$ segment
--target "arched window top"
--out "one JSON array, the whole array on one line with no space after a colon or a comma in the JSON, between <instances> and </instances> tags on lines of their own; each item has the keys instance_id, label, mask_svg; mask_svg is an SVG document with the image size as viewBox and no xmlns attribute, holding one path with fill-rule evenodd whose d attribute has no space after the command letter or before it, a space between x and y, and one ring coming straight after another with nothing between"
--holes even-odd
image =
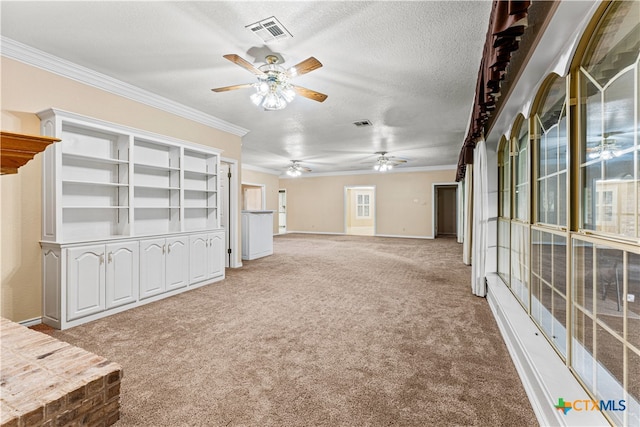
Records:
<instances>
[{"instance_id":1,"label":"arched window top","mask_svg":"<svg viewBox=\"0 0 640 427\"><path fill-rule=\"evenodd\" d=\"M640 48L640 25L638 25L638 16L640 16L640 2L634 1L618 1L612 3L604 18L600 22L593 35L581 63L586 72L597 82L599 86L604 87L620 71L636 62Z\"/></svg>"},{"instance_id":2,"label":"arched window top","mask_svg":"<svg viewBox=\"0 0 640 427\"><path fill-rule=\"evenodd\" d=\"M511 131L512 152L517 152L523 147L520 147L520 142L523 138L528 132L528 128L527 121L522 114L518 114L514 121ZM526 143L529 141L525 141L525 145Z\"/></svg>"},{"instance_id":3,"label":"arched window top","mask_svg":"<svg viewBox=\"0 0 640 427\"><path fill-rule=\"evenodd\" d=\"M554 73L547 77L539 93L540 99L537 110L537 116L544 129L548 129L559 121L564 112L566 96L566 79Z\"/></svg>"},{"instance_id":4,"label":"arched window top","mask_svg":"<svg viewBox=\"0 0 640 427\"><path fill-rule=\"evenodd\" d=\"M527 123L523 121L524 122L520 125L518 135L518 141L521 142L529 142L525 139L524 139L528 131Z\"/></svg>"},{"instance_id":5,"label":"arched window top","mask_svg":"<svg viewBox=\"0 0 640 427\"><path fill-rule=\"evenodd\" d=\"M499 143L498 144L498 161L499 165L504 165L510 159L508 159L510 151L509 141L504 134L500 139Z\"/></svg>"}]
</instances>

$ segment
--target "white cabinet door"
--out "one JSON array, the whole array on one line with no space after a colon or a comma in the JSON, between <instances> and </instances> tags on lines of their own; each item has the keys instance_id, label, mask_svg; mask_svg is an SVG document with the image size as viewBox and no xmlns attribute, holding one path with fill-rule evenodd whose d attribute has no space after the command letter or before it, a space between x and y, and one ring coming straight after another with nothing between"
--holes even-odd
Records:
<instances>
[{"instance_id":1,"label":"white cabinet door","mask_svg":"<svg viewBox=\"0 0 640 427\"><path fill-rule=\"evenodd\" d=\"M187 237L175 237L166 239L166 290L178 289L187 286L189 278L189 260L189 254L188 241Z\"/></svg>"},{"instance_id":2,"label":"white cabinet door","mask_svg":"<svg viewBox=\"0 0 640 427\"><path fill-rule=\"evenodd\" d=\"M209 234L208 267L208 278L213 278L222 276L224 274L225 262L225 248L226 250L225 236L224 231L220 233L213 233Z\"/></svg>"},{"instance_id":3,"label":"white cabinet door","mask_svg":"<svg viewBox=\"0 0 640 427\"><path fill-rule=\"evenodd\" d=\"M166 277L165 272L165 251L166 253L165 239L152 239L148 240L144 240L140 242L140 298L142 299L165 292L166 287L165 282Z\"/></svg>"},{"instance_id":4,"label":"white cabinet door","mask_svg":"<svg viewBox=\"0 0 640 427\"><path fill-rule=\"evenodd\" d=\"M189 270L190 274L189 279L189 284L200 282L207 279L208 275L208 252L209 248L208 235L206 234L190 235L190 245Z\"/></svg>"},{"instance_id":5,"label":"white cabinet door","mask_svg":"<svg viewBox=\"0 0 640 427\"><path fill-rule=\"evenodd\" d=\"M103 311L105 308L105 268L104 264L105 258L105 245L96 245L77 248L68 249L67 314L67 320L71 320Z\"/></svg>"},{"instance_id":6,"label":"white cabinet door","mask_svg":"<svg viewBox=\"0 0 640 427\"><path fill-rule=\"evenodd\" d=\"M192 284L219 277L224 276L225 260L225 250L226 246L224 230L219 232L198 234L190 236L190 270L189 283Z\"/></svg>"},{"instance_id":7,"label":"white cabinet door","mask_svg":"<svg viewBox=\"0 0 640 427\"><path fill-rule=\"evenodd\" d=\"M124 243L106 244L106 307L111 308L134 302L138 299L139 273L139 254L137 242L128 242Z\"/></svg>"}]
</instances>

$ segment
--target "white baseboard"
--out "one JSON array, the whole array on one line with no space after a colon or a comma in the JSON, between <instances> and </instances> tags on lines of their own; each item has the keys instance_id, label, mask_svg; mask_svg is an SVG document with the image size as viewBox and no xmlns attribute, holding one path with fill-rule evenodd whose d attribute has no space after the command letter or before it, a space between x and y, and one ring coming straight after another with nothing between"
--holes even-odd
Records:
<instances>
[{"instance_id":1,"label":"white baseboard","mask_svg":"<svg viewBox=\"0 0 640 427\"><path fill-rule=\"evenodd\" d=\"M285 234L306 234L325 235L345 235L345 233L331 232L318 232L302 231L298 231L288 230ZM281 235L283 234L278 234Z\"/></svg>"},{"instance_id":2,"label":"white baseboard","mask_svg":"<svg viewBox=\"0 0 640 427\"><path fill-rule=\"evenodd\" d=\"M288 231L285 233L277 234L273 236L288 234L304 234L327 235L351 235L343 232L340 233L338 232L321 232L299 231ZM434 239L434 236L417 236L397 235L375 234L371 237L382 237L397 238L420 239ZM357 234L353 236L358 236Z\"/></svg>"},{"instance_id":3,"label":"white baseboard","mask_svg":"<svg viewBox=\"0 0 640 427\"><path fill-rule=\"evenodd\" d=\"M41 317L37 317L37 318L30 319L18 322L20 325L28 327L38 325L42 323L42 319Z\"/></svg>"},{"instance_id":4,"label":"white baseboard","mask_svg":"<svg viewBox=\"0 0 640 427\"><path fill-rule=\"evenodd\" d=\"M584 400L592 400L527 314L511 292L496 273L487 275L488 290L487 299L494 316L537 418L541 426L606 426L611 425L599 411L580 411L570 410L566 415L555 407L560 397L567 401Z\"/></svg>"},{"instance_id":5,"label":"white baseboard","mask_svg":"<svg viewBox=\"0 0 640 427\"><path fill-rule=\"evenodd\" d=\"M399 238L418 239L427 239L431 240L435 238L432 236L417 236L397 235L393 235L375 234L375 237L380 237Z\"/></svg>"}]
</instances>

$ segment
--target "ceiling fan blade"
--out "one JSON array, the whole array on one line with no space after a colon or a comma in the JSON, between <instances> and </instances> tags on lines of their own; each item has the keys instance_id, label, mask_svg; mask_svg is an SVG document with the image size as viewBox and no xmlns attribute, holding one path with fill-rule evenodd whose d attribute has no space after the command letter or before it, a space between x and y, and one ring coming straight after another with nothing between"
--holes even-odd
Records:
<instances>
[{"instance_id":1,"label":"ceiling fan blade","mask_svg":"<svg viewBox=\"0 0 640 427\"><path fill-rule=\"evenodd\" d=\"M318 68L322 67L322 63L320 63L315 57L311 57L307 59L288 69L287 72L290 76L302 75L310 72Z\"/></svg>"},{"instance_id":2,"label":"ceiling fan blade","mask_svg":"<svg viewBox=\"0 0 640 427\"><path fill-rule=\"evenodd\" d=\"M254 84L247 83L246 84L242 84L229 86L216 88L212 89L211 90L215 92L221 92L239 89L247 88L252 86Z\"/></svg>"},{"instance_id":3,"label":"ceiling fan blade","mask_svg":"<svg viewBox=\"0 0 640 427\"><path fill-rule=\"evenodd\" d=\"M389 162L396 164L402 164L407 162L407 160L403 159L399 159L391 157L391 158L388 159Z\"/></svg>"},{"instance_id":4,"label":"ceiling fan blade","mask_svg":"<svg viewBox=\"0 0 640 427\"><path fill-rule=\"evenodd\" d=\"M256 75L263 75L265 74L246 60L239 56L235 54L227 54L222 57L246 69L252 73Z\"/></svg>"},{"instance_id":5,"label":"ceiling fan blade","mask_svg":"<svg viewBox=\"0 0 640 427\"><path fill-rule=\"evenodd\" d=\"M292 85L297 94L298 94L304 97L314 100L318 102L323 102L328 96L324 94L308 89L299 86L293 85Z\"/></svg>"}]
</instances>

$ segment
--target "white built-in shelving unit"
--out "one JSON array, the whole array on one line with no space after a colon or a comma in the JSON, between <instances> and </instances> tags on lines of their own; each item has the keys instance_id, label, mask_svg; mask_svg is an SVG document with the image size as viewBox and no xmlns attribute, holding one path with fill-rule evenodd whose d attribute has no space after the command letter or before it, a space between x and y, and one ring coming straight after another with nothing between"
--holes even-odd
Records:
<instances>
[{"instance_id":1,"label":"white built-in shelving unit","mask_svg":"<svg viewBox=\"0 0 640 427\"><path fill-rule=\"evenodd\" d=\"M43 321L52 326L63 329L222 279L224 275L225 236L219 222L219 150L59 110L50 109L39 114L43 135L58 137L62 141L49 146L44 152L43 177L42 251L43 255Z\"/></svg>"}]
</instances>

